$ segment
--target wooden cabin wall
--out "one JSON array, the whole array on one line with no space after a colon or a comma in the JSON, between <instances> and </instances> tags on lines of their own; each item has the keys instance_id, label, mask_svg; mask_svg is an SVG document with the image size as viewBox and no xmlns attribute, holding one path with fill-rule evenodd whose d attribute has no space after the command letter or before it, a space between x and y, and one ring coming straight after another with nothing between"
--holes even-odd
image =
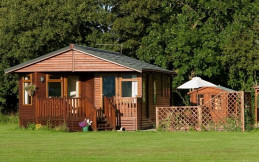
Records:
<instances>
[{"instance_id":1,"label":"wooden cabin wall","mask_svg":"<svg viewBox=\"0 0 259 162\"><path fill-rule=\"evenodd\" d=\"M94 73L79 73L80 77L81 84L80 88L81 86L81 97L86 97L92 101L93 104L94 102L94 97L95 99L94 92Z\"/></svg>"},{"instance_id":2,"label":"wooden cabin wall","mask_svg":"<svg viewBox=\"0 0 259 162\"><path fill-rule=\"evenodd\" d=\"M39 98L45 98L46 96L46 74L44 73L38 73L36 74L37 76L37 82L36 86L37 86L36 96ZM44 77L45 79L45 81L43 82L40 81L41 77Z\"/></svg>"},{"instance_id":3,"label":"wooden cabin wall","mask_svg":"<svg viewBox=\"0 0 259 162\"><path fill-rule=\"evenodd\" d=\"M23 73L21 74L19 74L19 124L20 126L27 127L27 125L31 123L35 123L35 108L36 100L36 96L35 94L32 98L32 104L30 105L24 105L23 102L23 85L22 78L25 74ZM35 75L33 72L32 77L32 83L35 84Z\"/></svg>"},{"instance_id":4,"label":"wooden cabin wall","mask_svg":"<svg viewBox=\"0 0 259 162\"><path fill-rule=\"evenodd\" d=\"M148 90L149 92L147 102L142 104L141 116L141 120L138 120L138 128L141 129L145 129L150 128L154 126L156 121L156 107L159 106L170 106L171 96L162 95L162 88L161 83L162 85L162 79L161 75L167 76L169 75L158 73L145 73L144 76L147 75L148 77ZM156 91L157 101L158 102L154 103L154 78L156 82ZM149 117L146 116L147 112L147 110L146 105L148 101L149 107L148 109Z\"/></svg>"},{"instance_id":5,"label":"wooden cabin wall","mask_svg":"<svg viewBox=\"0 0 259 162\"><path fill-rule=\"evenodd\" d=\"M18 70L15 72L66 72L68 71L81 72L89 71L93 72L102 71L108 72L113 71L133 71L133 70L123 66L110 62L104 60L90 55L91 54L87 54L75 50L73 51L69 50L71 51L64 52L58 55L54 56L50 58L28 66Z\"/></svg>"}]
</instances>

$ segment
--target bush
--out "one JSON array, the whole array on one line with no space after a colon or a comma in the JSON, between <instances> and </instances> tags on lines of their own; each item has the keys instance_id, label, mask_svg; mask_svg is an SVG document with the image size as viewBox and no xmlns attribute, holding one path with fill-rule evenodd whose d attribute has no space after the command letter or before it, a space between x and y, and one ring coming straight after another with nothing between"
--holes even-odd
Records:
<instances>
[{"instance_id":1,"label":"bush","mask_svg":"<svg viewBox=\"0 0 259 162\"><path fill-rule=\"evenodd\" d=\"M19 115L17 114L5 115L0 112L0 123L9 124L18 124L19 122Z\"/></svg>"},{"instance_id":2,"label":"bush","mask_svg":"<svg viewBox=\"0 0 259 162\"><path fill-rule=\"evenodd\" d=\"M36 127L35 123L32 123L28 124L26 128L30 130L35 130L36 128Z\"/></svg>"},{"instance_id":3,"label":"bush","mask_svg":"<svg viewBox=\"0 0 259 162\"><path fill-rule=\"evenodd\" d=\"M54 128L54 130L61 132L68 132L69 130L66 124L64 123L60 125L59 125Z\"/></svg>"}]
</instances>

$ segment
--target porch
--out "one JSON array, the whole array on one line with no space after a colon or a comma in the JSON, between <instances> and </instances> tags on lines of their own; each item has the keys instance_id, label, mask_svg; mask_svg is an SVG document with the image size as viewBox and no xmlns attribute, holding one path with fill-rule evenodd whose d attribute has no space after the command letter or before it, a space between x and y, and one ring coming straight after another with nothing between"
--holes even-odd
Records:
<instances>
[{"instance_id":1,"label":"porch","mask_svg":"<svg viewBox=\"0 0 259 162\"><path fill-rule=\"evenodd\" d=\"M103 97L103 108L97 109L89 98L85 97L69 98L63 97L65 98L36 98L36 105L35 114L36 124L49 125L53 127L61 124L65 123L70 131L82 131L78 124L85 119L90 119L92 122L91 129L95 131L100 130L113 130L120 129L120 127L124 127L127 130L138 130L138 118L141 114L140 113L142 102L142 98L138 97Z\"/></svg>"}]
</instances>

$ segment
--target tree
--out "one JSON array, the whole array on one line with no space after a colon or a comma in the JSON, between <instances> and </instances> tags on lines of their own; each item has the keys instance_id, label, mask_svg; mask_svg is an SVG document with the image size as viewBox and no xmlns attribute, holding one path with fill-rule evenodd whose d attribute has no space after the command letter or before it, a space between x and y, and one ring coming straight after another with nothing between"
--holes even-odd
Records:
<instances>
[{"instance_id":1,"label":"tree","mask_svg":"<svg viewBox=\"0 0 259 162\"><path fill-rule=\"evenodd\" d=\"M102 35L110 26L112 15L107 9L102 6L109 2L104 1L80 0L76 1L70 0L54 1L56 0L36 0L17 0L13 1L5 0L0 2L0 60L1 60L0 65L0 108L4 108L4 111L12 111L18 107L13 103L17 103L17 77L12 74L4 75L4 69L48 53L49 52L66 46L70 43L76 43L86 45L92 45L100 39L102 39Z\"/></svg>"}]
</instances>

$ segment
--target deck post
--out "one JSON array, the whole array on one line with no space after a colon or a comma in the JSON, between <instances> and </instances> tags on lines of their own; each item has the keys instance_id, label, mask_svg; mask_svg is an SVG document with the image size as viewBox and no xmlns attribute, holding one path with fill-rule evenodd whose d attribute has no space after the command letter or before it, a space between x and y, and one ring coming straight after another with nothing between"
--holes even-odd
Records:
<instances>
[{"instance_id":1,"label":"deck post","mask_svg":"<svg viewBox=\"0 0 259 162\"><path fill-rule=\"evenodd\" d=\"M198 113L198 125L199 131L201 131L202 125L202 111L201 106L199 106L197 107Z\"/></svg>"},{"instance_id":2,"label":"deck post","mask_svg":"<svg viewBox=\"0 0 259 162\"><path fill-rule=\"evenodd\" d=\"M63 118L65 124L66 122L66 105L65 98L63 98L63 107L62 105L63 111Z\"/></svg>"},{"instance_id":3,"label":"deck post","mask_svg":"<svg viewBox=\"0 0 259 162\"><path fill-rule=\"evenodd\" d=\"M158 112L158 107L156 107L156 129L160 128L159 127L159 123Z\"/></svg>"}]
</instances>

